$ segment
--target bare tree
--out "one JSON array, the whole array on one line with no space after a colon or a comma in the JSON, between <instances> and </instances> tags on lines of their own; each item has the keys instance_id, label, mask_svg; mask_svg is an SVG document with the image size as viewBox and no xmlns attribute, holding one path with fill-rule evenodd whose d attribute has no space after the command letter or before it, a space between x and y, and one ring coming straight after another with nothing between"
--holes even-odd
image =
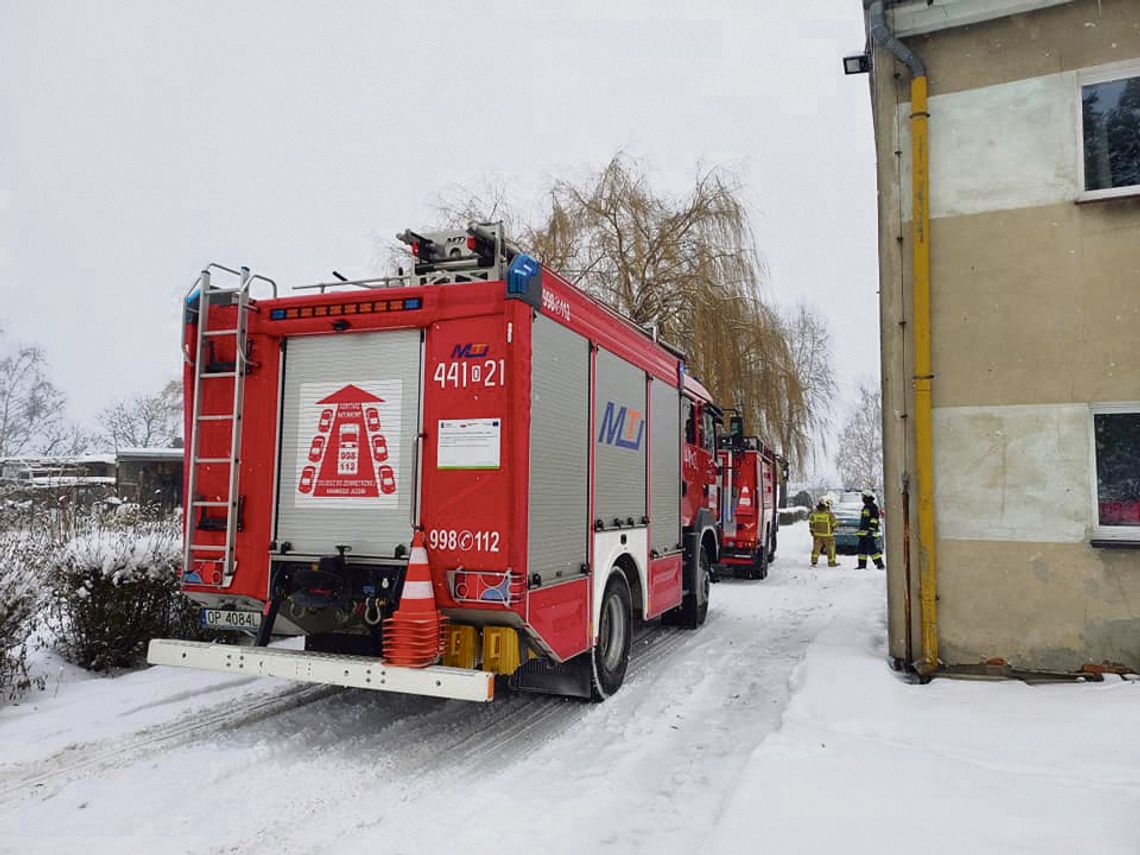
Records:
<instances>
[{"instance_id":1,"label":"bare tree","mask_svg":"<svg viewBox=\"0 0 1140 855\"><path fill-rule=\"evenodd\" d=\"M792 422L803 422L814 441L807 456L798 462L797 470L801 476L806 474L808 467L818 463L827 453L827 439L832 423L832 405L839 392L832 363L830 334L826 321L816 310L802 302L782 318L782 324L798 379L803 390L802 399L803 414Z\"/></svg>"},{"instance_id":2,"label":"bare tree","mask_svg":"<svg viewBox=\"0 0 1140 855\"><path fill-rule=\"evenodd\" d=\"M509 208L501 184L483 193L453 192L454 201L440 205L441 218L455 225L479 218L513 221L515 241L555 270L640 324L655 327L662 338L683 348L689 354L690 370L707 385L716 400L738 408L762 435L777 437L786 456L802 460L808 451L812 418L787 333L777 313L760 298L767 271L757 253L738 178L725 170L698 171L692 190L678 199L659 194L650 187L644 165L619 153L602 171L577 181L560 180L552 184L545 213L526 221Z\"/></svg>"},{"instance_id":3,"label":"bare tree","mask_svg":"<svg viewBox=\"0 0 1140 855\"><path fill-rule=\"evenodd\" d=\"M858 389L858 399L852 408L841 433L836 460L836 464L845 486L853 488L869 488L880 492L883 479L883 470L881 392L878 386L860 382Z\"/></svg>"},{"instance_id":4,"label":"bare tree","mask_svg":"<svg viewBox=\"0 0 1140 855\"><path fill-rule=\"evenodd\" d=\"M81 433L65 421L65 397L47 377L47 360L41 348L33 346L20 346L0 357L0 457L34 454L45 455L78 453L86 443Z\"/></svg>"},{"instance_id":5,"label":"bare tree","mask_svg":"<svg viewBox=\"0 0 1140 855\"><path fill-rule=\"evenodd\" d=\"M167 447L181 444L182 428L182 390L180 380L171 380L159 392L151 394L140 394L115 402L104 409L98 418L101 429L101 440L116 450L126 447Z\"/></svg>"}]
</instances>

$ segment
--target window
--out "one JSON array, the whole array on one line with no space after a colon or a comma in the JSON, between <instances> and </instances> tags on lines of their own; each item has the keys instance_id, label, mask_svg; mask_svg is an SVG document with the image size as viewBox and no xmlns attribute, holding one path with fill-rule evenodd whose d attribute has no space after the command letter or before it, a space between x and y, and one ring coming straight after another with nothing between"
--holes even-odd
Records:
<instances>
[{"instance_id":1,"label":"window","mask_svg":"<svg viewBox=\"0 0 1140 855\"><path fill-rule=\"evenodd\" d=\"M1140 194L1140 61L1107 66L1097 70L1084 72L1081 77L1081 147L1082 200Z\"/></svg>"},{"instance_id":2,"label":"window","mask_svg":"<svg viewBox=\"0 0 1140 855\"><path fill-rule=\"evenodd\" d=\"M1095 528L1097 536L1114 539L1140 540L1140 404L1093 407L1092 419L1095 465Z\"/></svg>"},{"instance_id":3,"label":"window","mask_svg":"<svg viewBox=\"0 0 1140 855\"><path fill-rule=\"evenodd\" d=\"M715 454L716 448L716 422L712 413L708 407L705 407L702 412L701 446L711 453Z\"/></svg>"}]
</instances>

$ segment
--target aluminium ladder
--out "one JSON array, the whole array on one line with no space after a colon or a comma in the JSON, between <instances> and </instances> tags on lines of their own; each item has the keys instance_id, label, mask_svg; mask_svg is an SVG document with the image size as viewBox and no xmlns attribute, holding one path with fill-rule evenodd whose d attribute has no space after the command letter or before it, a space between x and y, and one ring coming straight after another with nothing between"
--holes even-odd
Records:
<instances>
[{"instance_id":1,"label":"aluminium ladder","mask_svg":"<svg viewBox=\"0 0 1140 855\"><path fill-rule=\"evenodd\" d=\"M191 289L200 286L198 301L198 326L193 357L186 354L194 369L193 398L189 452L183 560L183 575L197 573L205 585L224 588L231 584L236 570L235 542L240 523L240 497L238 492L240 471L241 433L245 375L253 365L248 358L248 316L257 307L250 301L249 288L254 279L271 283L276 297L276 284L265 277L251 274L248 266L236 271L218 264L209 264ZM229 424L229 456L208 458L200 456L202 426L212 422ZM228 467L225 496L215 499L198 498L199 466L212 464ZM202 401L205 383L233 380L232 405L230 412L204 413ZM195 542L202 530L219 530L199 526L199 513L207 519L211 509L224 509L224 540L223 544ZM210 307L236 306L236 319L233 325L219 329L210 329ZM213 342L227 337L233 341L234 362L219 365L213 358ZM211 267L239 276L240 282L238 288L218 288L211 285ZM211 567L210 573L198 573L200 566ZM212 557L201 557L199 553L209 553Z\"/></svg>"}]
</instances>

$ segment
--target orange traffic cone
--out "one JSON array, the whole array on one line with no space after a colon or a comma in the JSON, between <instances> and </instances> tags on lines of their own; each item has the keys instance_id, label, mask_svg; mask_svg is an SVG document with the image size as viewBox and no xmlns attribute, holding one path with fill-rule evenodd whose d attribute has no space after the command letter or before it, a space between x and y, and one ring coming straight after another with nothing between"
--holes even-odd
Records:
<instances>
[{"instance_id":1,"label":"orange traffic cone","mask_svg":"<svg viewBox=\"0 0 1140 855\"><path fill-rule=\"evenodd\" d=\"M421 531L417 530L414 535L411 552L399 605L391 617L384 621L383 650L384 661L389 664L417 668L430 666L439 659L443 645L445 619L436 607L428 559Z\"/></svg>"}]
</instances>

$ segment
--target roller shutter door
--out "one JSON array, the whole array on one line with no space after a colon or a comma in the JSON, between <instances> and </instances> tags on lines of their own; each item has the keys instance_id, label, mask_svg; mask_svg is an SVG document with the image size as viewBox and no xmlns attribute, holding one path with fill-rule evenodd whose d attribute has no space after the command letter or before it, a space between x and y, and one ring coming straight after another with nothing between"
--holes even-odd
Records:
<instances>
[{"instance_id":1,"label":"roller shutter door","mask_svg":"<svg viewBox=\"0 0 1140 855\"><path fill-rule=\"evenodd\" d=\"M287 341L285 352L276 533L277 543L289 542L292 552L304 555L335 555L337 545L350 545L352 557L393 557L398 544L410 543L415 449L420 407L421 335L419 329L382 332L293 338Z\"/></svg>"},{"instance_id":2,"label":"roller shutter door","mask_svg":"<svg viewBox=\"0 0 1140 855\"><path fill-rule=\"evenodd\" d=\"M672 552L680 548L680 480L681 476L680 395L678 390L655 378L651 386L651 479L650 548L661 554Z\"/></svg>"},{"instance_id":3,"label":"roller shutter door","mask_svg":"<svg viewBox=\"0 0 1140 855\"><path fill-rule=\"evenodd\" d=\"M585 339L554 321L539 316L534 320L531 393L528 571L542 576L544 582L576 576L587 559L588 532L589 371L589 345Z\"/></svg>"},{"instance_id":4,"label":"roller shutter door","mask_svg":"<svg viewBox=\"0 0 1140 855\"><path fill-rule=\"evenodd\" d=\"M620 520L621 525L642 525L646 514L646 474L648 438L646 434L646 373L605 350L599 350L596 363L597 374L594 413L595 468L596 484L594 496L595 515L607 528L615 525L615 520Z\"/></svg>"}]
</instances>

